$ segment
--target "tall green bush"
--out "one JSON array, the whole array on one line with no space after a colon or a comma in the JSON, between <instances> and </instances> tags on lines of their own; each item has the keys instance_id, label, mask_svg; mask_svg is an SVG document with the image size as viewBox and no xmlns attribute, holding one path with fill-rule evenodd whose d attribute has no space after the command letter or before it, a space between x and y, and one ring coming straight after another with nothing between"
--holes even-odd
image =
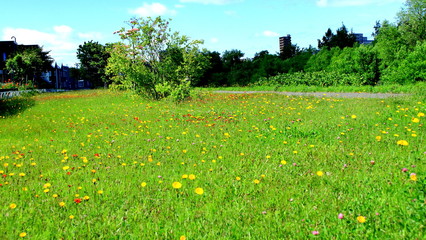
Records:
<instances>
[{"instance_id":1,"label":"tall green bush","mask_svg":"<svg viewBox=\"0 0 426 240\"><path fill-rule=\"evenodd\" d=\"M384 71L383 81L387 83L396 83L401 84L414 83L420 81L426 81L426 42L419 43L414 49L414 50L408 53L402 53L408 55L398 63L391 66Z\"/></svg>"},{"instance_id":2,"label":"tall green bush","mask_svg":"<svg viewBox=\"0 0 426 240\"><path fill-rule=\"evenodd\" d=\"M207 64L207 57L199 50L199 46L203 42L198 40L191 40L186 36L182 36L175 32L171 32L168 21L162 19L161 17L153 18L145 18L133 19L128 22L130 29L123 28L117 32L123 41L112 45L110 49L111 56L108 61L107 72L112 75L112 79L115 87L134 90L136 93L144 95L152 99L158 99L170 96L179 96L174 100L180 100L185 97L189 96L189 89L192 85L187 82L196 81L203 74L203 70Z\"/></svg>"}]
</instances>

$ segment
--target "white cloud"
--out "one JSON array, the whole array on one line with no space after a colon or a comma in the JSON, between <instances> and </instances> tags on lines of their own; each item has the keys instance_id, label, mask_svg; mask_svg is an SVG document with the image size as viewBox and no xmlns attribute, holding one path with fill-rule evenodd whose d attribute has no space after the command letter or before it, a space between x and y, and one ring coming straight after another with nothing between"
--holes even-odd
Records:
<instances>
[{"instance_id":1,"label":"white cloud","mask_svg":"<svg viewBox=\"0 0 426 240\"><path fill-rule=\"evenodd\" d=\"M73 30L71 27L64 25L60 25L62 26L54 26L53 28L55 32L60 34L67 35L71 34Z\"/></svg>"},{"instance_id":2,"label":"white cloud","mask_svg":"<svg viewBox=\"0 0 426 240\"><path fill-rule=\"evenodd\" d=\"M320 7L345 7L358 6L371 5L373 4L378 5L382 5L395 2L403 2L406 0L316 0L316 5Z\"/></svg>"},{"instance_id":3,"label":"white cloud","mask_svg":"<svg viewBox=\"0 0 426 240\"><path fill-rule=\"evenodd\" d=\"M210 41L212 43L218 43L219 41L219 39L217 38L211 38Z\"/></svg>"},{"instance_id":4,"label":"white cloud","mask_svg":"<svg viewBox=\"0 0 426 240\"><path fill-rule=\"evenodd\" d=\"M10 40L12 36L16 37L17 44L33 45L33 43L42 47L44 51L50 51L50 54L57 63L72 66L78 61L76 58L76 52L79 45L83 43L83 41L93 40L97 41L102 39L102 34L94 32L88 33L74 33L74 30L68 26L63 25L61 26L54 26L50 32L44 32L32 29L16 28L7 28L3 29L3 33L2 40Z\"/></svg>"},{"instance_id":5,"label":"white cloud","mask_svg":"<svg viewBox=\"0 0 426 240\"><path fill-rule=\"evenodd\" d=\"M277 33L272 31L266 30L262 33L263 36L270 37L277 37L280 35Z\"/></svg>"},{"instance_id":6,"label":"white cloud","mask_svg":"<svg viewBox=\"0 0 426 240\"><path fill-rule=\"evenodd\" d=\"M205 4L222 5L228 4L241 2L245 0L180 0L180 2L197 3Z\"/></svg>"},{"instance_id":7,"label":"white cloud","mask_svg":"<svg viewBox=\"0 0 426 240\"><path fill-rule=\"evenodd\" d=\"M138 15L142 17L154 16L171 15L175 15L176 13L176 11L174 10L170 10L164 5L160 3L151 3L153 4L144 3L141 7L134 9L128 11L131 12L129 13Z\"/></svg>"}]
</instances>

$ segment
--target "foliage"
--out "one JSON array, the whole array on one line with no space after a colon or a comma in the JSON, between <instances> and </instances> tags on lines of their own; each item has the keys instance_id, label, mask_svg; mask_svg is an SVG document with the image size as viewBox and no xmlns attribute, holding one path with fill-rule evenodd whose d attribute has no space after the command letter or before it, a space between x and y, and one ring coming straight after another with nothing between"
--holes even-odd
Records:
<instances>
[{"instance_id":1,"label":"foliage","mask_svg":"<svg viewBox=\"0 0 426 240\"><path fill-rule=\"evenodd\" d=\"M13 75L15 81L19 83L28 83L28 79L33 81L39 80L41 73L47 71L51 70L53 61L48 52L44 52L41 47L38 46L36 47L27 48L21 51L19 51L11 58L7 59L6 64L6 68L9 73Z\"/></svg>"},{"instance_id":2,"label":"foliage","mask_svg":"<svg viewBox=\"0 0 426 240\"><path fill-rule=\"evenodd\" d=\"M323 97L296 97L273 94L220 94L205 92L203 97L174 106L167 101L148 101L102 90L87 90L35 96L31 111L24 111L15 116L0 119L1 218L0 230L3 239L17 239L25 234L30 239L296 239L424 239L426 165L424 165L426 140L425 122L426 105L416 97L379 99L354 99Z\"/></svg>"},{"instance_id":3,"label":"foliage","mask_svg":"<svg viewBox=\"0 0 426 240\"><path fill-rule=\"evenodd\" d=\"M0 83L0 89L17 89L21 86L16 82L14 82L9 79L8 80L8 81L4 83Z\"/></svg>"},{"instance_id":4,"label":"foliage","mask_svg":"<svg viewBox=\"0 0 426 240\"><path fill-rule=\"evenodd\" d=\"M196 86L221 86L226 85L227 82L224 70L223 62L220 53L215 51L211 52L207 51L203 53L209 61L202 76Z\"/></svg>"},{"instance_id":5,"label":"foliage","mask_svg":"<svg viewBox=\"0 0 426 240\"><path fill-rule=\"evenodd\" d=\"M330 49L324 48L319 51L319 52L312 56L311 57L307 62L305 67L305 71L309 72L322 71L326 70L330 64L332 57L338 54L340 54L340 49L341 48L335 47Z\"/></svg>"},{"instance_id":6,"label":"foliage","mask_svg":"<svg viewBox=\"0 0 426 240\"><path fill-rule=\"evenodd\" d=\"M301 52L301 50L297 45L291 44L288 46L284 46L284 47L280 53L280 58L284 60L291 58L297 55Z\"/></svg>"},{"instance_id":7,"label":"foliage","mask_svg":"<svg viewBox=\"0 0 426 240\"><path fill-rule=\"evenodd\" d=\"M109 79L106 73L106 69L107 61L110 56L107 50L107 46L105 46L97 42L90 41L88 42L84 42L84 44L79 46L77 50L77 57L80 61L80 76L85 79L90 81L94 87L99 87L108 85Z\"/></svg>"},{"instance_id":8,"label":"foliage","mask_svg":"<svg viewBox=\"0 0 426 240\"><path fill-rule=\"evenodd\" d=\"M326 69L332 72L337 72L347 74L354 74L359 76L364 79L363 84L374 85L379 81L379 68L380 62L375 51L372 46L368 46L360 45L362 46L351 48L345 48L337 53L331 58L330 65Z\"/></svg>"},{"instance_id":9,"label":"foliage","mask_svg":"<svg viewBox=\"0 0 426 240\"><path fill-rule=\"evenodd\" d=\"M334 47L338 47L342 49L346 47L351 47L355 44L356 40L354 35L351 33L349 33L345 25L343 24L340 28L336 30L336 34L334 34L330 28L327 31L320 41L318 38L318 49L327 48L329 49Z\"/></svg>"},{"instance_id":10,"label":"foliage","mask_svg":"<svg viewBox=\"0 0 426 240\"><path fill-rule=\"evenodd\" d=\"M0 99L0 119L2 118L11 117L21 113L35 105L35 101L32 99L28 97L12 97L14 98L4 99Z\"/></svg>"},{"instance_id":11,"label":"foliage","mask_svg":"<svg viewBox=\"0 0 426 240\"><path fill-rule=\"evenodd\" d=\"M274 76L278 74L283 73L302 71L305 67L306 64L316 50L308 47L308 49L299 49L296 55L290 58L284 59L278 54L271 54L266 50L256 53L252 59L248 58L244 58L244 54L239 50L235 50L225 51L222 55L217 52L208 52L206 53L210 60L209 66L204 73L202 80L197 86L243 86L255 83L262 78Z\"/></svg>"},{"instance_id":12,"label":"foliage","mask_svg":"<svg viewBox=\"0 0 426 240\"><path fill-rule=\"evenodd\" d=\"M402 84L414 83L418 81L426 81L426 41L421 44L419 44L415 47L413 51L406 53L404 52L405 57L400 59L401 61L390 66L384 71L383 82Z\"/></svg>"},{"instance_id":13,"label":"foliage","mask_svg":"<svg viewBox=\"0 0 426 240\"><path fill-rule=\"evenodd\" d=\"M409 46L413 47L419 42L424 42L426 39L426 0L407 0L405 4L405 8L400 11L397 16L398 26L402 36L406 42Z\"/></svg>"},{"instance_id":14,"label":"foliage","mask_svg":"<svg viewBox=\"0 0 426 240\"><path fill-rule=\"evenodd\" d=\"M145 19L141 18L132 20L128 22L130 29L123 28L116 32L125 43L117 43L112 45L109 50L111 55L108 61L107 69L107 73L112 75L112 80L117 84L153 99L158 99L170 96L180 96L188 92L190 86L187 82L197 82L204 72L202 70L207 66L207 59L199 49L199 45L203 42L198 40L191 40L186 36L180 36L178 32L173 33L169 27L169 22L159 17L154 19L149 17Z\"/></svg>"},{"instance_id":15,"label":"foliage","mask_svg":"<svg viewBox=\"0 0 426 240\"><path fill-rule=\"evenodd\" d=\"M397 57L400 50L404 47L405 43L404 39L402 37L402 33L398 29L397 25L387 22L389 21L384 21L382 25L379 30L379 34L376 37L374 47L378 54L378 56L381 60L382 64L381 68L384 69L398 61L402 60Z\"/></svg>"},{"instance_id":16,"label":"foliage","mask_svg":"<svg viewBox=\"0 0 426 240\"><path fill-rule=\"evenodd\" d=\"M271 85L278 86L276 87L283 86L301 85L308 86L318 86L325 87L330 86L349 85L353 85L358 86L364 84L365 80L361 77L355 74L341 73L339 72L319 71L317 72L298 72L286 74L281 74L273 77L261 79L257 84L258 85L266 84Z\"/></svg>"}]
</instances>

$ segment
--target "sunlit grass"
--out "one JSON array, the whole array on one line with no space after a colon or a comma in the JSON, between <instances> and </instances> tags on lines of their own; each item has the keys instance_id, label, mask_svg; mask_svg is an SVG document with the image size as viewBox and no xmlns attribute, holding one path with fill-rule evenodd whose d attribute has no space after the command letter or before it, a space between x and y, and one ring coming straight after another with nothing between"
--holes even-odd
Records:
<instances>
[{"instance_id":1,"label":"sunlit grass","mask_svg":"<svg viewBox=\"0 0 426 240\"><path fill-rule=\"evenodd\" d=\"M122 238L131 239L209 239L304 239L313 237L327 239L415 239L424 237L425 173L424 161L426 154L424 123L426 110L425 104L414 97L383 99L347 99L292 97L270 94L256 94L240 95L203 93L201 97L178 105L166 101L152 102L122 94L105 91L84 91L58 94L44 94L33 97L33 106L0 119L0 193L1 219L0 234L6 239L23 238L42 239L60 238L69 239Z\"/></svg>"},{"instance_id":2,"label":"sunlit grass","mask_svg":"<svg viewBox=\"0 0 426 240\"><path fill-rule=\"evenodd\" d=\"M379 93L409 93L415 95L420 96L424 98L426 95L426 82L419 82L415 84L397 85L399 84L388 84L372 86L368 85L362 86L333 86L325 87L317 86L295 85L286 86L278 85L270 85L267 83L264 85L256 85L245 87L236 87L238 86L225 87L209 88L209 90L227 90L250 91L275 91L292 92L290 91L299 92L356 92Z\"/></svg>"}]
</instances>

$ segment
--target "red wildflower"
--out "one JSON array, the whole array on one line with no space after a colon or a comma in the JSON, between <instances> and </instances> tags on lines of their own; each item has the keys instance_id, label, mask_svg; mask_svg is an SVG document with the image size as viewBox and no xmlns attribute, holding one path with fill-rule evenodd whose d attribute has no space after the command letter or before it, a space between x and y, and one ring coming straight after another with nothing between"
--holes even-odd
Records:
<instances>
[{"instance_id":1,"label":"red wildflower","mask_svg":"<svg viewBox=\"0 0 426 240\"><path fill-rule=\"evenodd\" d=\"M79 202L80 204L82 200L80 198L76 198L75 200L74 198L74 202L78 204Z\"/></svg>"}]
</instances>

